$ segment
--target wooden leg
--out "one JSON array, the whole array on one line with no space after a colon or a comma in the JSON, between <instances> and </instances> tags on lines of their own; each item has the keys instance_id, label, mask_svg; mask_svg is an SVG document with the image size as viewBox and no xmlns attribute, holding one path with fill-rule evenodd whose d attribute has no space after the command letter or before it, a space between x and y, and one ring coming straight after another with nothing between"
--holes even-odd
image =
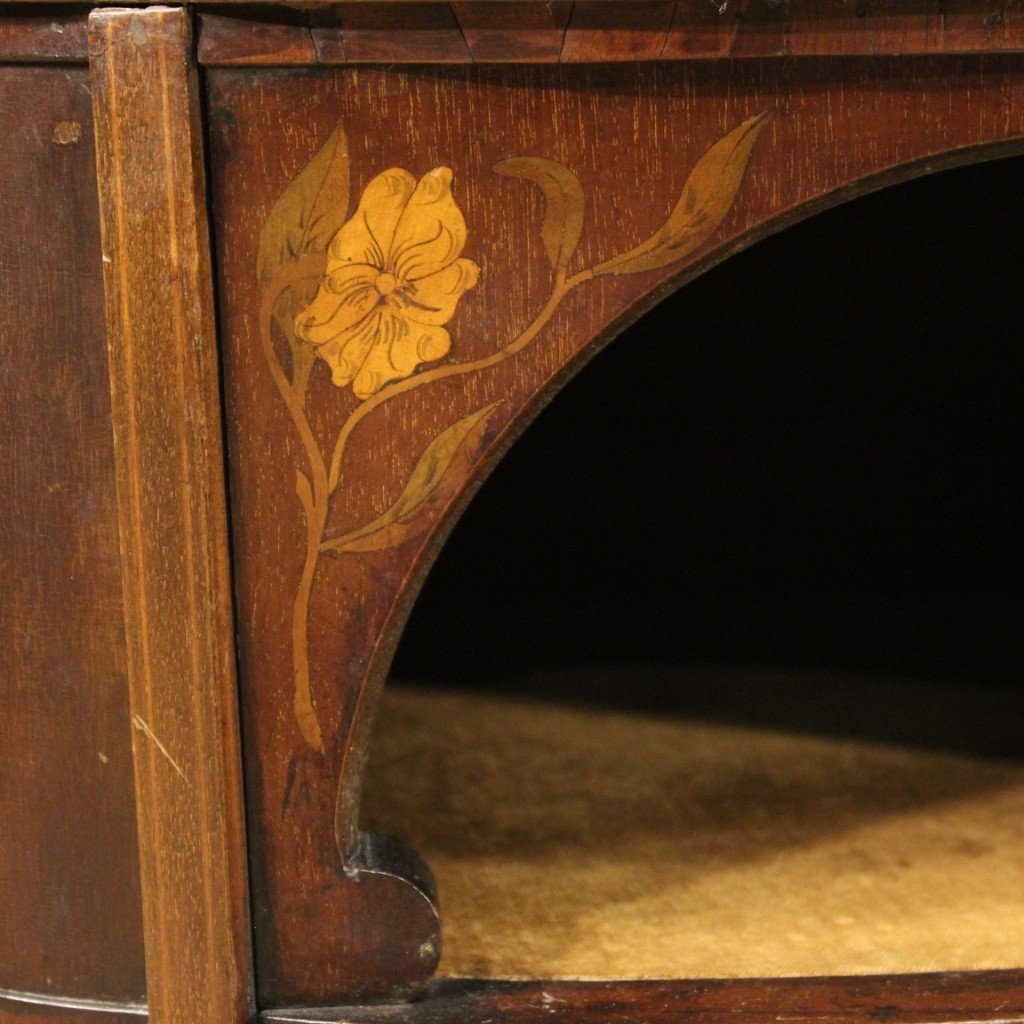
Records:
<instances>
[{"instance_id":1,"label":"wooden leg","mask_svg":"<svg viewBox=\"0 0 1024 1024\"><path fill-rule=\"evenodd\" d=\"M179 9L95 11L89 31L103 245L112 403L134 755L149 1013L154 1024L241 1024L253 1010L246 860L216 344L196 71L192 60L188 14Z\"/></svg>"}]
</instances>

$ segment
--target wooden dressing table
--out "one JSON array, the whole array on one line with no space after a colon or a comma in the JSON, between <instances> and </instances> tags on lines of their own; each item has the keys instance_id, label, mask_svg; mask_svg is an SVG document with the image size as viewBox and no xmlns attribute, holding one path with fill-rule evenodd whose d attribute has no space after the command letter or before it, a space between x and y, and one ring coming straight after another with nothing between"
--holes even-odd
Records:
<instances>
[{"instance_id":1,"label":"wooden dressing table","mask_svg":"<svg viewBox=\"0 0 1024 1024\"><path fill-rule=\"evenodd\" d=\"M932 1022L1024 1020L1024 967L935 975L721 981L431 981L440 957L441 927L429 869L411 849L359 830L359 794L378 699L402 626L430 564L477 486L547 399L601 345L671 291L745 246L843 200L938 169L1024 151L1024 2L824 0L461 2L250 3L126 9L10 2L0 4L0 182L3 375L0 537L8 582L0 596L0 823L0 1022L218 1024L254 1019L442 1024L796 1020Z\"/></svg>"}]
</instances>

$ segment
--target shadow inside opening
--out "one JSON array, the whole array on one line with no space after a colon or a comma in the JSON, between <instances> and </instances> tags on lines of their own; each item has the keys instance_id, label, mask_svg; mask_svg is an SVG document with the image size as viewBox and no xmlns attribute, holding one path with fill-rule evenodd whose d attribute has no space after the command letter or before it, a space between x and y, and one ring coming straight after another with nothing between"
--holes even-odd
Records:
<instances>
[{"instance_id":1,"label":"shadow inside opening","mask_svg":"<svg viewBox=\"0 0 1024 1024\"><path fill-rule=\"evenodd\" d=\"M363 826L409 839L437 872L447 939L441 973L490 977L716 977L899 972L1024 966L1024 705L1019 540L1021 423L1019 269L1024 248L1019 159L955 170L867 197L767 240L669 298L594 360L514 447L457 526L414 611L394 664L394 684L385 696L366 783Z\"/></svg>"}]
</instances>

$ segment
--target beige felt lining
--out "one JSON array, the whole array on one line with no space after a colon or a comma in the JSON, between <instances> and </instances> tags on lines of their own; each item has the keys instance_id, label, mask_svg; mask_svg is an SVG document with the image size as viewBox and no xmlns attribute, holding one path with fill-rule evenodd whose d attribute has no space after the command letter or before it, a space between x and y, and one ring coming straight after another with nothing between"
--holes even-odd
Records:
<instances>
[{"instance_id":1,"label":"beige felt lining","mask_svg":"<svg viewBox=\"0 0 1024 1024\"><path fill-rule=\"evenodd\" d=\"M363 825L408 839L428 861L438 880L445 935L441 975L494 977L725 977L903 972L1024 966L1024 766L921 750L480 696L391 687L385 695L364 792Z\"/></svg>"}]
</instances>

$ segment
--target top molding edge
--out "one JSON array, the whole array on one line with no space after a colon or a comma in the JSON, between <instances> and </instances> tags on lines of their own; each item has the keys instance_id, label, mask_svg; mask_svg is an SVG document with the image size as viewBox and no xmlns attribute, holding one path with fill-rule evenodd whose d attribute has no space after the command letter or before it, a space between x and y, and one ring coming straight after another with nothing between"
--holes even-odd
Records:
<instances>
[{"instance_id":1,"label":"top molding edge","mask_svg":"<svg viewBox=\"0 0 1024 1024\"><path fill-rule=\"evenodd\" d=\"M742 0L684 0L306 0L284 4L270 0L223 0L185 4L197 10L198 61L209 67L323 66L380 63L461 64L484 63L563 63L804 57L867 57L1024 52L1024 0ZM27 0L0 0L0 62L86 62L88 54L84 22L89 8L127 5L98 0L93 4L44 4Z\"/></svg>"}]
</instances>

